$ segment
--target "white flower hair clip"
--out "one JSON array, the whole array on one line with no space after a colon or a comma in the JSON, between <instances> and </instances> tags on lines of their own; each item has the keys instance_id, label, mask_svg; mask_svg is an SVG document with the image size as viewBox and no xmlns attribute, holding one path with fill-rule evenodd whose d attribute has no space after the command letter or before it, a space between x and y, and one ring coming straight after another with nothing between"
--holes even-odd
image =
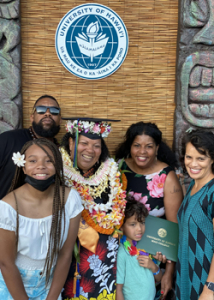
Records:
<instances>
[{"instance_id":1,"label":"white flower hair clip","mask_svg":"<svg viewBox=\"0 0 214 300\"><path fill-rule=\"evenodd\" d=\"M26 162L24 159L25 157L24 153L22 156L20 153L21 152L16 152L18 153L13 153L12 160L15 162L13 163L19 167L24 167L24 166Z\"/></svg>"}]
</instances>

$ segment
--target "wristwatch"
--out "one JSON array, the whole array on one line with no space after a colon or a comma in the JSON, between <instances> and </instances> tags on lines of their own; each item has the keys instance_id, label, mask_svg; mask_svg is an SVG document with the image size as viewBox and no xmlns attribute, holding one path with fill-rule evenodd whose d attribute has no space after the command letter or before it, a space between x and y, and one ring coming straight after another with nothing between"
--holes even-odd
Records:
<instances>
[{"instance_id":1,"label":"wristwatch","mask_svg":"<svg viewBox=\"0 0 214 300\"><path fill-rule=\"evenodd\" d=\"M214 293L214 283L212 282L205 282L205 283L208 288L209 289L213 291Z\"/></svg>"}]
</instances>

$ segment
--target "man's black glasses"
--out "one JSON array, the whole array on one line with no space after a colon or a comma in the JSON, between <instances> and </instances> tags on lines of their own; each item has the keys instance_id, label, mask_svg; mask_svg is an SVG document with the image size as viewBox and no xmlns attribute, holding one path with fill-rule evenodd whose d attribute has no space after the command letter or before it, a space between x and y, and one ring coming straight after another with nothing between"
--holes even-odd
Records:
<instances>
[{"instance_id":1,"label":"man's black glasses","mask_svg":"<svg viewBox=\"0 0 214 300\"><path fill-rule=\"evenodd\" d=\"M36 106L34 109L34 113L35 111L39 114L45 114L47 111L48 108L50 112L52 115L59 115L60 113L60 109L59 107L47 106Z\"/></svg>"}]
</instances>

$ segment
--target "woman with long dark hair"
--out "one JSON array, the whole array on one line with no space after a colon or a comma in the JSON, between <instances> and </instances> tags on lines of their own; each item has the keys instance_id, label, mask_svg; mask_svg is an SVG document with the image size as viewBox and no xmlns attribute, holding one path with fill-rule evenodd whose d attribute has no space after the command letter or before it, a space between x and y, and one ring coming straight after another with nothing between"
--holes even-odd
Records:
<instances>
[{"instance_id":1,"label":"woman with long dark hair","mask_svg":"<svg viewBox=\"0 0 214 300\"><path fill-rule=\"evenodd\" d=\"M8 194L0 202L0 294L0 298L6 300L46 300L61 300L60 293L66 278L71 260L71 255L77 234L82 209L81 200L78 194L75 190L66 188L64 182L62 158L57 146L46 139L37 139L26 143L20 153L14 153L13 158L14 162L17 166L15 176Z\"/></svg>"},{"instance_id":2,"label":"woman with long dark hair","mask_svg":"<svg viewBox=\"0 0 214 300\"><path fill-rule=\"evenodd\" d=\"M120 159L121 170L124 187L130 195L140 202L144 203L149 211L149 214L158 217L165 218L170 221L177 222L177 212L180 206L183 197L182 190L177 177L174 171L177 165L175 156L168 146L162 141L162 134L156 125L152 123L139 122L131 125L127 130L124 141L118 147L116 154L116 159ZM161 294L165 297L172 286L172 280L174 268L174 264L167 263L165 272L161 281Z\"/></svg>"}]
</instances>

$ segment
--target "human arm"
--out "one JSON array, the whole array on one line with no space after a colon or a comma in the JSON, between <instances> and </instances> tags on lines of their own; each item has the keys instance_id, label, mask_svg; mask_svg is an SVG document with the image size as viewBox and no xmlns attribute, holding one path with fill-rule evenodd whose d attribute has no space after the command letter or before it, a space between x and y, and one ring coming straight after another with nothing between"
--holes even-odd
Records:
<instances>
[{"instance_id":1,"label":"human arm","mask_svg":"<svg viewBox=\"0 0 214 300\"><path fill-rule=\"evenodd\" d=\"M179 209L183 199L183 194L181 186L177 177L173 170L167 175L166 180L164 186L164 204L166 219L173 222L177 223L177 215L178 209Z\"/></svg>"},{"instance_id":2,"label":"human arm","mask_svg":"<svg viewBox=\"0 0 214 300\"><path fill-rule=\"evenodd\" d=\"M164 204L166 219L173 222L177 223L177 213L183 199L183 194L181 186L177 177L173 170L171 171L166 178L166 180L164 186ZM163 297L165 297L170 289L172 288L172 280L174 271L175 263L173 262L167 262L165 272L162 278L161 283L161 290L163 293Z\"/></svg>"},{"instance_id":3,"label":"human arm","mask_svg":"<svg viewBox=\"0 0 214 300\"><path fill-rule=\"evenodd\" d=\"M166 296L168 292L171 288L170 286L172 286L172 281L174 270L175 265L174 262L171 261L166 259L166 256L161 253L162 252L157 252L155 256L152 256L156 259L163 263L166 263L166 267L165 272L161 281L161 289L163 297L165 297Z\"/></svg>"},{"instance_id":4,"label":"human arm","mask_svg":"<svg viewBox=\"0 0 214 300\"><path fill-rule=\"evenodd\" d=\"M27 300L29 299L24 288L24 287L20 273L16 265L15 266L16 254L16 239L15 232L13 231L6 230L1 228L0 231L0 267L2 275L9 291L11 295L14 300Z\"/></svg>"},{"instance_id":5,"label":"human arm","mask_svg":"<svg viewBox=\"0 0 214 300\"><path fill-rule=\"evenodd\" d=\"M167 262L166 265L165 272L162 278L161 283L161 290L163 297L163 299L172 288L173 275L174 273L175 263L173 262Z\"/></svg>"},{"instance_id":6,"label":"human arm","mask_svg":"<svg viewBox=\"0 0 214 300\"><path fill-rule=\"evenodd\" d=\"M214 292L209 289L208 288L205 284L202 292L199 298L197 299L200 300L213 300L214 298ZM209 282L214 282L214 257L213 255L212 261L210 267L209 273L206 281Z\"/></svg>"},{"instance_id":7,"label":"human arm","mask_svg":"<svg viewBox=\"0 0 214 300\"><path fill-rule=\"evenodd\" d=\"M141 255L140 254L137 258L140 266L145 267L143 268L147 268L151 270L154 276L156 281L160 281L162 277L162 272L159 267L159 266L155 264L149 256ZM155 273L159 273L155 275L154 275Z\"/></svg>"},{"instance_id":8,"label":"human arm","mask_svg":"<svg viewBox=\"0 0 214 300\"><path fill-rule=\"evenodd\" d=\"M183 194L185 197L186 193L186 189L184 179L184 175L185 174L181 173L179 175L179 181L181 185Z\"/></svg>"},{"instance_id":9,"label":"human arm","mask_svg":"<svg viewBox=\"0 0 214 300\"><path fill-rule=\"evenodd\" d=\"M123 285L124 284L117 284L116 287L116 300L124 300L123 291L122 293Z\"/></svg>"},{"instance_id":10,"label":"human arm","mask_svg":"<svg viewBox=\"0 0 214 300\"><path fill-rule=\"evenodd\" d=\"M174 269L174 262L171 261L166 259L166 256L161 253L162 252L157 252L155 256L152 256L156 259L163 263L167 263L166 266L166 273L167 275L163 274L164 278L161 283L162 291L162 293L164 297L171 288L168 288L168 284L169 286L171 285L172 287L172 281ZM163 292L166 291L166 293Z\"/></svg>"},{"instance_id":11,"label":"human arm","mask_svg":"<svg viewBox=\"0 0 214 300\"><path fill-rule=\"evenodd\" d=\"M122 249L119 246L119 250L117 256L117 263L116 280L116 300L124 300L123 291L123 286L125 279L125 273L126 265L125 261L124 252L120 250Z\"/></svg>"},{"instance_id":12,"label":"human arm","mask_svg":"<svg viewBox=\"0 0 214 300\"><path fill-rule=\"evenodd\" d=\"M77 235L80 221L81 213L80 213L75 217L71 219L70 218L70 222L68 234L67 238L62 248L59 253L53 279L50 290L46 299L47 300L57 300L63 287L66 280L72 259L72 254Z\"/></svg>"}]
</instances>

